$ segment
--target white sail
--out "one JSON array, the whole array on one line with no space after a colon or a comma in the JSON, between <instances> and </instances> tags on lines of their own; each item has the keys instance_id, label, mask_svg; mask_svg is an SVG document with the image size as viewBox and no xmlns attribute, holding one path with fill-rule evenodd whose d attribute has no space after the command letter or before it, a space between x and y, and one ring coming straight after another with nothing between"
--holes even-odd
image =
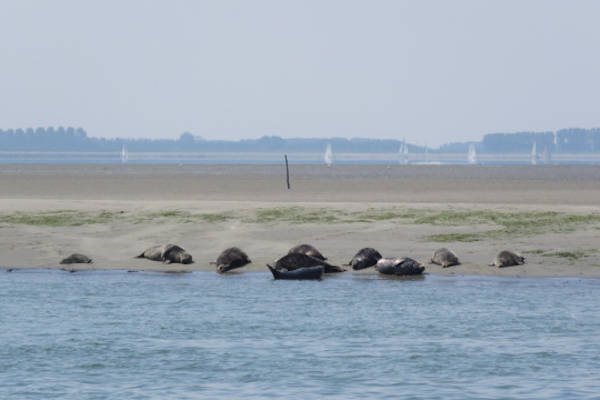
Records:
<instances>
[{"instance_id":1,"label":"white sail","mask_svg":"<svg viewBox=\"0 0 600 400\"><path fill-rule=\"evenodd\" d=\"M122 145L121 153L120 157L121 159L121 163L126 163L128 160L128 153L125 146L126 145Z\"/></svg>"},{"instance_id":2,"label":"white sail","mask_svg":"<svg viewBox=\"0 0 600 400\"><path fill-rule=\"evenodd\" d=\"M332 165L333 160L332 159L332 149L330 144L328 144L324 155L324 161L325 163L328 167Z\"/></svg>"},{"instance_id":3,"label":"white sail","mask_svg":"<svg viewBox=\"0 0 600 400\"><path fill-rule=\"evenodd\" d=\"M531 152L531 164L536 166L538 158L536 146L536 142L534 140Z\"/></svg>"},{"instance_id":4,"label":"white sail","mask_svg":"<svg viewBox=\"0 0 600 400\"><path fill-rule=\"evenodd\" d=\"M468 152L468 164L473 165L477 164L477 156L475 146L474 144L470 144Z\"/></svg>"},{"instance_id":5,"label":"white sail","mask_svg":"<svg viewBox=\"0 0 600 400\"><path fill-rule=\"evenodd\" d=\"M405 164L405 165L408 164L408 148L405 140L403 140L399 150L400 159L400 163Z\"/></svg>"}]
</instances>

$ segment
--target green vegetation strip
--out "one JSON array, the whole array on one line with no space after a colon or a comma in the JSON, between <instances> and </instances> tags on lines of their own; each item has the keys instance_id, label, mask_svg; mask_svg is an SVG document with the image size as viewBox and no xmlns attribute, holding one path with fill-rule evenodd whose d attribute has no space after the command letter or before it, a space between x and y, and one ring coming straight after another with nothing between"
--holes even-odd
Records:
<instances>
[{"instance_id":1,"label":"green vegetation strip","mask_svg":"<svg viewBox=\"0 0 600 400\"><path fill-rule=\"evenodd\" d=\"M22 213L20 212L0 215L0 223L17 224L54 227L65 226L79 226L89 224L99 224L108 222L116 217L121 213L104 211L96 212L85 212L66 210L64 211L59 211L36 213Z\"/></svg>"},{"instance_id":2,"label":"green vegetation strip","mask_svg":"<svg viewBox=\"0 0 600 400\"><path fill-rule=\"evenodd\" d=\"M600 221L600 214L572 214L556 212L537 212L533 211L515 212L504 212L484 210L447 209L442 211L429 209L415 209L395 207L373 208L357 211L348 211L325 207L320 208L292 206L212 213L195 213L179 210L162 210L158 212L137 212L109 211L87 212L69 210L35 213L20 213L0 214L0 223L45 226L75 226L113 222L146 223L163 220L172 220L182 223L202 222L207 223L220 223L235 219L247 223L285 223L298 224L309 223L320 224L343 223L373 223L387 221L402 224L422 224L451 227L480 226L486 230L479 232L451 232L434 234L423 237L425 241L444 242L472 242L487 239L541 234L570 232L584 225L598 225ZM545 251L532 251L532 254L541 254Z\"/></svg>"}]
</instances>

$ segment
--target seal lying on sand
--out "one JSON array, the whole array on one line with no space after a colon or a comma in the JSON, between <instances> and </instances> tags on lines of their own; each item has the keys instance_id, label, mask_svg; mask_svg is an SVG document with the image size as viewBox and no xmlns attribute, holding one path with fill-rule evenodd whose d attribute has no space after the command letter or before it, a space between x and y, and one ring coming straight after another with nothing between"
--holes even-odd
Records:
<instances>
[{"instance_id":1,"label":"seal lying on sand","mask_svg":"<svg viewBox=\"0 0 600 400\"><path fill-rule=\"evenodd\" d=\"M92 263L92 260L88 257L82 254L76 253L74 253L60 261L60 264L64 264L85 263Z\"/></svg>"},{"instance_id":2,"label":"seal lying on sand","mask_svg":"<svg viewBox=\"0 0 600 400\"><path fill-rule=\"evenodd\" d=\"M217 272L222 273L238 268L245 266L251 262L246 253L240 249L236 247L231 247L223 251L218 257L215 263L212 263L217 265Z\"/></svg>"},{"instance_id":3,"label":"seal lying on sand","mask_svg":"<svg viewBox=\"0 0 600 400\"><path fill-rule=\"evenodd\" d=\"M173 263L189 264L193 263L192 256L179 246L172 244L168 244L164 245L159 245L151 247L147 249L135 258L146 258L155 261L162 261L168 264Z\"/></svg>"},{"instance_id":4,"label":"seal lying on sand","mask_svg":"<svg viewBox=\"0 0 600 400\"><path fill-rule=\"evenodd\" d=\"M506 267L510 266L521 265L525 263L525 258L517 254L510 251L504 250L499 253L489 266L493 266L501 268L502 267Z\"/></svg>"},{"instance_id":5,"label":"seal lying on sand","mask_svg":"<svg viewBox=\"0 0 600 400\"><path fill-rule=\"evenodd\" d=\"M454 252L445 248L440 248L434 252L434 254L431 259L431 263L440 265L444 268L460 264L458 258Z\"/></svg>"},{"instance_id":6,"label":"seal lying on sand","mask_svg":"<svg viewBox=\"0 0 600 400\"><path fill-rule=\"evenodd\" d=\"M268 267L273 275L273 279L292 280L320 280L322 277L324 271L322 266L304 267L300 268L290 271L280 271L269 266Z\"/></svg>"},{"instance_id":7,"label":"seal lying on sand","mask_svg":"<svg viewBox=\"0 0 600 400\"><path fill-rule=\"evenodd\" d=\"M378 272L383 274L392 275L417 275L422 274L425 269L424 265L410 258L381 258L377 263L375 267Z\"/></svg>"},{"instance_id":8,"label":"seal lying on sand","mask_svg":"<svg viewBox=\"0 0 600 400\"><path fill-rule=\"evenodd\" d=\"M297 253L303 254L316 258L320 260L327 260L327 258L322 255L315 247L309 244L302 244L291 248L288 252L288 254Z\"/></svg>"},{"instance_id":9,"label":"seal lying on sand","mask_svg":"<svg viewBox=\"0 0 600 400\"><path fill-rule=\"evenodd\" d=\"M292 271L300 268L318 266L322 266L325 273L345 272L345 269L330 264L325 261L300 253L290 253L277 260L275 264L274 269L281 271Z\"/></svg>"},{"instance_id":10,"label":"seal lying on sand","mask_svg":"<svg viewBox=\"0 0 600 400\"><path fill-rule=\"evenodd\" d=\"M378 260L382 258L382 255L376 250L372 248L366 247L359 250L349 263L344 265L350 265L355 270L359 270L371 267L377 264Z\"/></svg>"}]
</instances>

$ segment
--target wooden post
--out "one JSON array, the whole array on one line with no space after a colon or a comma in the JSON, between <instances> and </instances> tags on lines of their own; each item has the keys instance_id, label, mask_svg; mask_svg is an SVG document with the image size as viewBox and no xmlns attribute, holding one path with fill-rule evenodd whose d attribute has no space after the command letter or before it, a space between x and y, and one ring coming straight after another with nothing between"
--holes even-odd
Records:
<instances>
[{"instance_id":1,"label":"wooden post","mask_svg":"<svg viewBox=\"0 0 600 400\"><path fill-rule=\"evenodd\" d=\"M284 155L286 167L286 179L288 191L290 188L289 171L288 160L287 155Z\"/></svg>"}]
</instances>

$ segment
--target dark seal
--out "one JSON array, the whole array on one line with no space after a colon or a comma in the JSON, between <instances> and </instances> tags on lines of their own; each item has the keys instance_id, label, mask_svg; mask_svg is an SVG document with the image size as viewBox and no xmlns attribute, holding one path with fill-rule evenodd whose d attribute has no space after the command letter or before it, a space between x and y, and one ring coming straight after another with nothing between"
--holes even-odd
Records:
<instances>
[{"instance_id":1,"label":"dark seal","mask_svg":"<svg viewBox=\"0 0 600 400\"><path fill-rule=\"evenodd\" d=\"M268 267L272 274L274 279L279 280L318 280L322 279L324 271L322 266L304 267L300 268L290 271L280 271L270 266Z\"/></svg>"},{"instance_id":2,"label":"dark seal","mask_svg":"<svg viewBox=\"0 0 600 400\"><path fill-rule=\"evenodd\" d=\"M325 273L331 273L344 272L345 269L330 264L325 261L300 253L290 253L277 260L275 264L274 269L286 271L292 271L301 268L318 266L322 266Z\"/></svg>"},{"instance_id":3,"label":"dark seal","mask_svg":"<svg viewBox=\"0 0 600 400\"><path fill-rule=\"evenodd\" d=\"M369 247L360 249L347 265L351 266L355 270L360 270L374 266L383 256L376 250Z\"/></svg>"},{"instance_id":4,"label":"dark seal","mask_svg":"<svg viewBox=\"0 0 600 400\"><path fill-rule=\"evenodd\" d=\"M82 254L76 253L74 253L60 261L60 264L67 264L86 263L92 263L92 259Z\"/></svg>"},{"instance_id":5,"label":"dark seal","mask_svg":"<svg viewBox=\"0 0 600 400\"><path fill-rule=\"evenodd\" d=\"M302 244L291 248L288 252L288 254L297 253L304 254L324 261L328 259L322 255L322 253L313 246L309 244Z\"/></svg>"},{"instance_id":6,"label":"dark seal","mask_svg":"<svg viewBox=\"0 0 600 400\"><path fill-rule=\"evenodd\" d=\"M218 265L216 266L217 272L222 273L238 268L242 267L252 262L251 261L246 253L240 249L236 247L232 247L224 250L218 257L214 264Z\"/></svg>"}]
</instances>

